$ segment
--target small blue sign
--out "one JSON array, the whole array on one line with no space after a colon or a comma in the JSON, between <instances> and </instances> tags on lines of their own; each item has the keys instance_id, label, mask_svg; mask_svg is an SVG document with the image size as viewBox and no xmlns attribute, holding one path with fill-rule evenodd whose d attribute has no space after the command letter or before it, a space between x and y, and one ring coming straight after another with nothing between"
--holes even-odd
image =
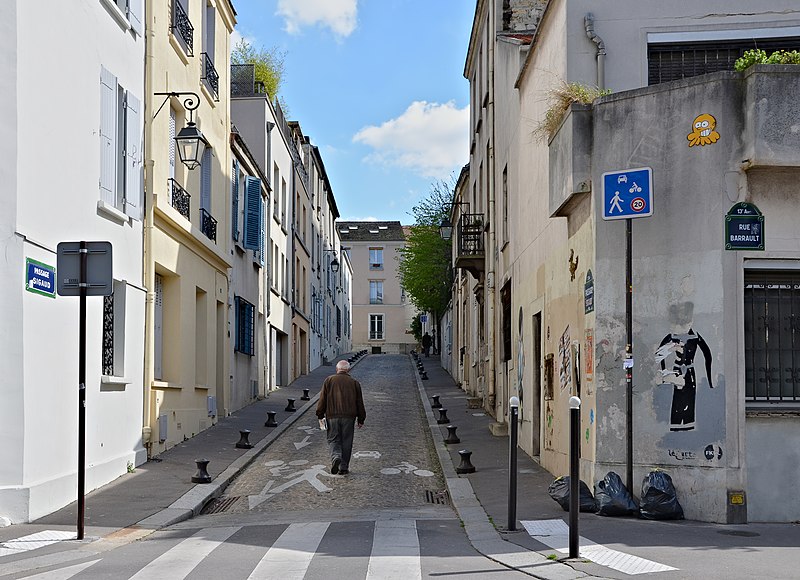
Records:
<instances>
[{"instance_id":1,"label":"small blue sign","mask_svg":"<svg viewBox=\"0 0 800 580\"><path fill-rule=\"evenodd\" d=\"M56 287L55 268L41 262L28 258L26 260L26 290L35 293L50 297L55 298Z\"/></svg>"},{"instance_id":2,"label":"small blue sign","mask_svg":"<svg viewBox=\"0 0 800 580\"><path fill-rule=\"evenodd\" d=\"M628 170L607 172L602 175L602 185L603 220L609 220L647 217L652 215L653 209L652 168L638 168Z\"/></svg>"}]
</instances>

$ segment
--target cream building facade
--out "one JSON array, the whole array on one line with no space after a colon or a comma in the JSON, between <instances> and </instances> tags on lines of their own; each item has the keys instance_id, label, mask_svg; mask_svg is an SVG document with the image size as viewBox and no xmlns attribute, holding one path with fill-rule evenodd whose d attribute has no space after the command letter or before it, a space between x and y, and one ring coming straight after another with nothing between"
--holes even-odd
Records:
<instances>
[{"instance_id":1,"label":"cream building facade","mask_svg":"<svg viewBox=\"0 0 800 580\"><path fill-rule=\"evenodd\" d=\"M148 0L146 26L148 32L145 111L147 208L145 242L146 285L148 290L143 434L151 457L206 429L232 410L228 326L232 306L229 302L231 260L229 227L231 184L231 170L229 86L230 34L236 22L234 8L228 0L209 2L202 0L175 0L169 3ZM199 168L189 169L179 160L174 138L188 122L194 121L208 143Z\"/></svg>"}]
</instances>

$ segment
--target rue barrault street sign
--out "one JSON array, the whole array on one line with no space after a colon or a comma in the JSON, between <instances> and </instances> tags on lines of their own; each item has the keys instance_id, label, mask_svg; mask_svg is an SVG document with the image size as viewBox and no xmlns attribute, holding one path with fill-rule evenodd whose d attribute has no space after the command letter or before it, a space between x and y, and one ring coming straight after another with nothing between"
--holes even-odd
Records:
<instances>
[{"instance_id":1,"label":"rue barrault street sign","mask_svg":"<svg viewBox=\"0 0 800 580\"><path fill-rule=\"evenodd\" d=\"M764 237L765 233L764 218L759 209L752 203L742 202L734 205L725 216L725 250L764 250Z\"/></svg>"}]
</instances>

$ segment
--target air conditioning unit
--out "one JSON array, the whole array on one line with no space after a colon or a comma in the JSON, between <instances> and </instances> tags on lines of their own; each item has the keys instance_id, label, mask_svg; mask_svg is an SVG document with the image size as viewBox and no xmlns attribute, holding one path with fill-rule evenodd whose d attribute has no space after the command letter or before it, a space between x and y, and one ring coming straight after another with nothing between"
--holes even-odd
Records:
<instances>
[{"instance_id":1,"label":"air conditioning unit","mask_svg":"<svg viewBox=\"0 0 800 580\"><path fill-rule=\"evenodd\" d=\"M207 396L207 408L209 417L217 417L217 400L216 396Z\"/></svg>"}]
</instances>

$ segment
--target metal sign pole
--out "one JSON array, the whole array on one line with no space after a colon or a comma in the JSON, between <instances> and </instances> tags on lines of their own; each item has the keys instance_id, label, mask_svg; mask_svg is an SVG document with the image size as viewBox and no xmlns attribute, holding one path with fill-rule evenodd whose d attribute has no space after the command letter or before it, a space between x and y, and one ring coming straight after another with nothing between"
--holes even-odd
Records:
<instances>
[{"instance_id":1,"label":"metal sign pole","mask_svg":"<svg viewBox=\"0 0 800 580\"><path fill-rule=\"evenodd\" d=\"M626 470L626 483L629 492L633 494L633 392L632 329L632 219L627 217L626 222L626 331L627 335L626 352L626 387L627 409L626 413L627 419L627 447Z\"/></svg>"},{"instance_id":2,"label":"metal sign pole","mask_svg":"<svg viewBox=\"0 0 800 580\"><path fill-rule=\"evenodd\" d=\"M88 250L85 241L80 241L80 299L79 330L79 380L78 403L78 459L77 476L78 482L77 499L78 503L77 516L77 540L84 540L85 486L85 440L86 358L86 315Z\"/></svg>"},{"instance_id":3,"label":"metal sign pole","mask_svg":"<svg viewBox=\"0 0 800 580\"><path fill-rule=\"evenodd\" d=\"M516 531L517 484L517 457L518 435L518 418L519 398L515 396L510 398L509 421L509 486L508 509L508 531Z\"/></svg>"},{"instance_id":4,"label":"metal sign pole","mask_svg":"<svg viewBox=\"0 0 800 580\"><path fill-rule=\"evenodd\" d=\"M574 396L569 399L570 415L570 490L569 513L569 558L579 558L579 510L580 506L579 493L580 475L579 470L580 448L580 408L581 402L580 398Z\"/></svg>"}]
</instances>

